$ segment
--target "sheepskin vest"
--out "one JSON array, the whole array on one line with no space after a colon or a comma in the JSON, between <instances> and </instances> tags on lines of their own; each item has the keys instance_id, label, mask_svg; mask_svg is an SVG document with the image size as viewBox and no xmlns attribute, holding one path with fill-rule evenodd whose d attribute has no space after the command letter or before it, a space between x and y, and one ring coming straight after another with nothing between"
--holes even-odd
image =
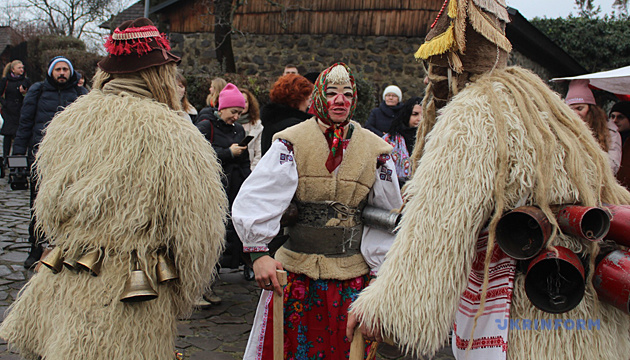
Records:
<instances>
[{"instance_id":1,"label":"sheepskin vest","mask_svg":"<svg viewBox=\"0 0 630 360\"><path fill-rule=\"evenodd\" d=\"M329 153L328 144L315 118L311 119L276 134L274 138L286 140L293 144L294 157L298 172L299 180L295 196L296 200L306 202L337 201L350 206L355 207L365 200L375 181L377 158L381 155L391 153L392 147L380 138L363 128L357 122L351 122L354 128L350 142L344 152L343 159L337 170L330 174L324 165ZM276 259L283 263L286 269L293 272L305 274L314 279L330 279L345 280L366 274L370 270L360 253L346 257L332 257L316 254L305 254L292 251L282 247L276 252ZM326 226L354 226L353 220L330 219Z\"/></svg>"}]
</instances>

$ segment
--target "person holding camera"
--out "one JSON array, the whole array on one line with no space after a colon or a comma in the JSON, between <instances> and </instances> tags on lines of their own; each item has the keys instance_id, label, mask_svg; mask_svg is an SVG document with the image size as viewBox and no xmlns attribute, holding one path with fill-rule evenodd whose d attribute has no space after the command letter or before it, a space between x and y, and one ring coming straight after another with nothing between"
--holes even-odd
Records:
<instances>
[{"instance_id":1,"label":"person holding camera","mask_svg":"<svg viewBox=\"0 0 630 360\"><path fill-rule=\"evenodd\" d=\"M3 141L3 160L5 163L0 164L2 176L4 174L4 167L6 164L7 158L11 152L11 147L17 131L20 117L20 113L25 95L31 85L31 81L25 76L23 63L19 60L13 60L5 66L2 79L0 81L0 98L1 112L4 122L0 127L0 134L4 136Z\"/></svg>"},{"instance_id":2,"label":"person holding camera","mask_svg":"<svg viewBox=\"0 0 630 360\"><path fill-rule=\"evenodd\" d=\"M30 167L34 160L45 129L56 114L63 110L80 96L88 93L87 89L78 85L79 76L74 70L72 63L66 58L62 56L56 56L49 63L46 79L31 86L26 94L20 116L19 124L13 146L13 155L27 155ZM43 250L42 243L46 241L43 234L35 231L36 220L32 211L29 227L29 240L31 247L29 254L24 263L25 268L31 268L41 257ZM37 182L36 169L31 166L30 187L30 206L32 210L37 194Z\"/></svg>"}]
</instances>

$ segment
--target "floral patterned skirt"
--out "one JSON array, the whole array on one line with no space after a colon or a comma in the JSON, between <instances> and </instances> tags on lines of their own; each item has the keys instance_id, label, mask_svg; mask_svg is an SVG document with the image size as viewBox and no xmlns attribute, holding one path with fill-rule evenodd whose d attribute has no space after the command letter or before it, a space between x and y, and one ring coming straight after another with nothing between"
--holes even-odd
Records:
<instances>
[{"instance_id":1,"label":"floral patterned skirt","mask_svg":"<svg viewBox=\"0 0 630 360\"><path fill-rule=\"evenodd\" d=\"M287 285L284 294L284 341L285 359L291 360L332 359L332 360L349 358L350 343L345 335L348 309L363 288L368 285L370 277L366 275L345 281L333 280L314 280L302 274L289 273ZM273 359L273 332L270 326L264 334L264 341L262 359ZM269 301L267 324L273 324L273 302Z\"/></svg>"}]
</instances>

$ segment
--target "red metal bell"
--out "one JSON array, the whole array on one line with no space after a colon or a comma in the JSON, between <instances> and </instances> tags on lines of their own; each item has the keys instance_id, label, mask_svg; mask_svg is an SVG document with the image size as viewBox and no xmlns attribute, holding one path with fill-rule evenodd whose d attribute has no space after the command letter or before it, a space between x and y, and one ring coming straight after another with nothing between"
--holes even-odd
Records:
<instances>
[{"instance_id":1,"label":"red metal bell","mask_svg":"<svg viewBox=\"0 0 630 360\"><path fill-rule=\"evenodd\" d=\"M557 215L557 221L559 226L563 232L592 241L599 241L603 239L609 231L610 225L610 217L608 212L601 208L570 205L561 208Z\"/></svg>"},{"instance_id":2,"label":"red metal bell","mask_svg":"<svg viewBox=\"0 0 630 360\"><path fill-rule=\"evenodd\" d=\"M628 314L630 314L630 252L625 250L616 250L607 255L596 267L593 279L593 284L600 299L605 302L609 303Z\"/></svg>"},{"instance_id":3,"label":"red metal bell","mask_svg":"<svg viewBox=\"0 0 630 360\"><path fill-rule=\"evenodd\" d=\"M525 279L525 291L532 304L543 311L551 313L564 313L576 307L581 301L585 292L584 268L578 256L566 247L556 246L555 251L551 250L544 251L530 262Z\"/></svg>"},{"instance_id":4,"label":"red metal bell","mask_svg":"<svg viewBox=\"0 0 630 360\"><path fill-rule=\"evenodd\" d=\"M630 247L630 206L626 205L606 205L606 208L609 210L612 217L609 231L605 238L614 241L619 244Z\"/></svg>"},{"instance_id":5,"label":"red metal bell","mask_svg":"<svg viewBox=\"0 0 630 360\"><path fill-rule=\"evenodd\" d=\"M524 260L529 259L535 256L543 249L551 234L552 228L548 219L544 213L539 208L532 206L521 206L505 214L499 221L496 230L496 240L500 248L509 256L518 260Z\"/></svg>"}]
</instances>

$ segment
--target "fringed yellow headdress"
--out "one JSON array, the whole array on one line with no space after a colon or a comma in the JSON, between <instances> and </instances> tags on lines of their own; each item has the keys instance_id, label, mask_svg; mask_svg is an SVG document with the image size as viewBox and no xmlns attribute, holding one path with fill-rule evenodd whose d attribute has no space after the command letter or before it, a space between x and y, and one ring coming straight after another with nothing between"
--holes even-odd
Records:
<instances>
[{"instance_id":1,"label":"fringed yellow headdress","mask_svg":"<svg viewBox=\"0 0 630 360\"><path fill-rule=\"evenodd\" d=\"M511 50L511 44L505 35L505 26L509 18L504 0L445 0L443 5L426 38L424 43L415 54L416 59L423 59L439 66L449 67L458 73L468 72L473 73L480 73L488 71L497 66L502 67L507 63L507 55Z\"/></svg>"}]
</instances>

